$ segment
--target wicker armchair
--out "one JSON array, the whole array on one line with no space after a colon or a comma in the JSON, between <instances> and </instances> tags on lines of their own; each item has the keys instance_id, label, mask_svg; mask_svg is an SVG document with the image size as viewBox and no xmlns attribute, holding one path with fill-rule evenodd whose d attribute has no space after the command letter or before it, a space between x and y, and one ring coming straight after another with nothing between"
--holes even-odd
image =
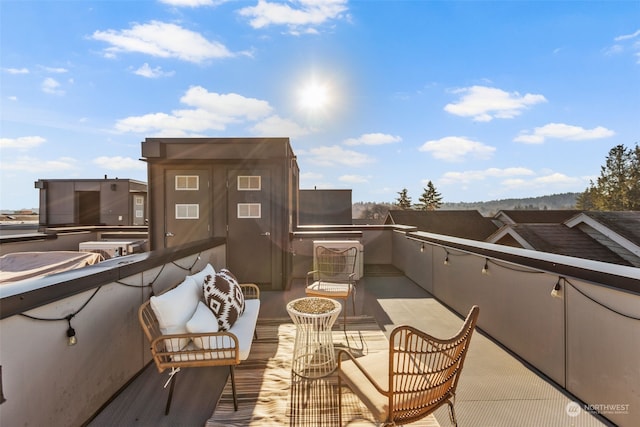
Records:
<instances>
[{"instance_id":1,"label":"wicker armchair","mask_svg":"<svg viewBox=\"0 0 640 427\"><path fill-rule=\"evenodd\" d=\"M191 333L163 335L160 330L158 320L150 304L149 299L140 306L138 313L139 321L146 336L150 343L151 353L159 373L171 368L169 381L170 387L165 409L165 414L169 413L175 382L176 375L181 368L221 366L229 366L234 402L234 408L238 410L234 371L234 367L247 357L248 353L238 336L234 335L233 330L210 333ZM255 299L259 301L260 291L256 284L240 284L246 301ZM181 349L172 348L172 344L181 339L191 340L191 344ZM249 334L249 343L255 336L255 319L257 319L257 312L251 318L252 325L244 325L253 331ZM199 342L200 346L192 345Z\"/></svg>"},{"instance_id":2,"label":"wicker armchair","mask_svg":"<svg viewBox=\"0 0 640 427\"><path fill-rule=\"evenodd\" d=\"M351 296L354 316L355 314L355 274L356 262L358 251L357 247L350 247L346 249L336 249L325 247L320 245L315 248L314 270L308 272L306 278L306 296L318 297L335 298L344 300L343 320L343 327L346 333L346 325L347 299Z\"/></svg>"},{"instance_id":3,"label":"wicker armchair","mask_svg":"<svg viewBox=\"0 0 640 427\"><path fill-rule=\"evenodd\" d=\"M340 350L338 356L338 374L339 388L344 382L356 394L369 409L378 422L384 425L406 424L419 420L430 414L445 403L449 405L451 421L457 426L454 405L456 388L479 312L478 306L472 306L463 326L455 336L447 339L438 339L409 326L399 326L391 332L389 351L374 353L356 359L348 351ZM340 425L342 425L342 417L340 409ZM338 401L341 406L341 392Z\"/></svg>"}]
</instances>

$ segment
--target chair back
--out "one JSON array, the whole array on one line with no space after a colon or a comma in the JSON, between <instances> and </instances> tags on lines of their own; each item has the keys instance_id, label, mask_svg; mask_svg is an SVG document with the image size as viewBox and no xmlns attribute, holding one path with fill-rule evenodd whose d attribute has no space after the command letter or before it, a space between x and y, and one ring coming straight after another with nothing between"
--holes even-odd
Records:
<instances>
[{"instance_id":1,"label":"chair back","mask_svg":"<svg viewBox=\"0 0 640 427\"><path fill-rule=\"evenodd\" d=\"M150 300L147 300L139 307L138 314L139 321L146 336L150 344L157 338L162 335L160 330L158 321L150 305Z\"/></svg>"},{"instance_id":2,"label":"chair back","mask_svg":"<svg viewBox=\"0 0 640 427\"><path fill-rule=\"evenodd\" d=\"M314 260L314 265L315 275L313 279L328 282L353 282L355 277L356 259L358 251L357 247L351 247L344 249L331 248L319 245L316 249Z\"/></svg>"},{"instance_id":3,"label":"chair back","mask_svg":"<svg viewBox=\"0 0 640 427\"><path fill-rule=\"evenodd\" d=\"M427 415L443 404L453 400L459 378L467 352L470 340L476 324L479 312L478 306L473 306L459 332L449 339L438 339L410 326L401 326L392 331L390 338L389 377L389 408L390 420L398 424L410 423Z\"/></svg>"}]
</instances>

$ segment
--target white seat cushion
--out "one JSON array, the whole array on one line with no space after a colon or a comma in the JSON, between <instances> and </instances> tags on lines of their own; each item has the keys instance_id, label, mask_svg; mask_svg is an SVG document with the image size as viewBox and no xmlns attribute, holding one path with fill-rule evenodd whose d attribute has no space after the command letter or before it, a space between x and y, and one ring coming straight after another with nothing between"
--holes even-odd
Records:
<instances>
[{"instance_id":1,"label":"white seat cushion","mask_svg":"<svg viewBox=\"0 0 640 427\"><path fill-rule=\"evenodd\" d=\"M246 300L246 306L244 314L240 317L228 332L232 333L238 338L239 348L239 360L246 360L250 353L252 343L260 307L260 299ZM193 354L176 354L173 358L177 361L182 361L203 360L217 358L222 356L231 358L231 354L201 353L195 353ZM207 345L212 344L215 348L215 342L220 342L223 346L229 348L232 344L230 337L222 336L224 337L211 338L203 343L203 348L208 350ZM195 350L199 348L192 340L184 350Z\"/></svg>"},{"instance_id":2,"label":"white seat cushion","mask_svg":"<svg viewBox=\"0 0 640 427\"><path fill-rule=\"evenodd\" d=\"M314 281L311 285L307 286L306 291L307 296L308 295L330 297L343 298L347 298L353 290L352 284L348 283L337 283L322 281Z\"/></svg>"},{"instance_id":3,"label":"white seat cushion","mask_svg":"<svg viewBox=\"0 0 640 427\"><path fill-rule=\"evenodd\" d=\"M218 322L212 311L200 300L192 317L186 324L187 331L191 333L214 333L219 331ZM209 349L216 345L207 341L214 341L203 338L195 338L193 342L196 348L201 348Z\"/></svg>"}]
</instances>

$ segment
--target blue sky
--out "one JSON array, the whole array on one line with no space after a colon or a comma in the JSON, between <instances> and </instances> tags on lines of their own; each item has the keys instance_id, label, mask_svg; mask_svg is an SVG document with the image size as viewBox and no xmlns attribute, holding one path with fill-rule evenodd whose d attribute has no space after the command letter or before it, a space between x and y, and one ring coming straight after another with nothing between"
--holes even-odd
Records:
<instances>
[{"instance_id":1,"label":"blue sky","mask_svg":"<svg viewBox=\"0 0 640 427\"><path fill-rule=\"evenodd\" d=\"M301 188L352 188L354 201L393 202L404 187L416 203L430 179L447 202L467 202L583 191L598 175L610 149L619 144L631 147L640 141L640 2L636 1L432 1L258 0L62 1L0 0L0 209L38 208L38 192L33 185L38 179L119 177L147 181L140 144L146 137L289 136L301 170Z\"/></svg>"}]
</instances>

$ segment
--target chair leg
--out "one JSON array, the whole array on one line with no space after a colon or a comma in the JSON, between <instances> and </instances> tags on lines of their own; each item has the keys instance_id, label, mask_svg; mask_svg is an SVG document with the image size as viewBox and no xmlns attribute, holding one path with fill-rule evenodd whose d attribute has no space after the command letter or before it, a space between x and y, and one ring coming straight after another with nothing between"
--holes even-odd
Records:
<instances>
[{"instance_id":1,"label":"chair leg","mask_svg":"<svg viewBox=\"0 0 640 427\"><path fill-rule=\"evenodd\" d=\"M338 416L339 426L342 427L342 393L341 378L338 374L338 391L337 389L338 397Z\"/></svg>"},{"instance_id":2,"label":"chair leg","mask_svg":"<svg viewBox=\"0 0 640 427\"><path fill-rule=\"evenodd\" d=\"M167 400L165 408L165 415L169 415L171 405L174 388L177 376L177 372L172 375L172 376L170 380L170 386Z\"/></svg>"},{"instance_id":3,"label":"chair leg","mask_svg":"<svg viewBox=\"0 0 640 427\"><path fill-rule=\"evenodd\" d=\"M230 372L232 388L232 392L234 404L234 411L238 411L238 406L236 389L235 378L235 372L234 365L230 365Z\"/></svg>"},{"instance_id":4,"label":"chair leg","mask_svg":"<svg viewBox=\"0 0 640 427\"><path fill-rule=\"evenodd\" d=\"M450 411L450 419L452 423L455 427L457 427L457 421L455 413L454 405L452 401L450 400L447 401Z\"/></svg>"},{"instance_id":5,"label":"chair leg","mask_svg":"<svg viewBox=\"0 0 640 427\"><path fill-rule=\"evenodd\" d=\"M346 332L347 314L347 298L344 299L343 316L343 330L346 336Z\"/></svg>"}]
</instances>

